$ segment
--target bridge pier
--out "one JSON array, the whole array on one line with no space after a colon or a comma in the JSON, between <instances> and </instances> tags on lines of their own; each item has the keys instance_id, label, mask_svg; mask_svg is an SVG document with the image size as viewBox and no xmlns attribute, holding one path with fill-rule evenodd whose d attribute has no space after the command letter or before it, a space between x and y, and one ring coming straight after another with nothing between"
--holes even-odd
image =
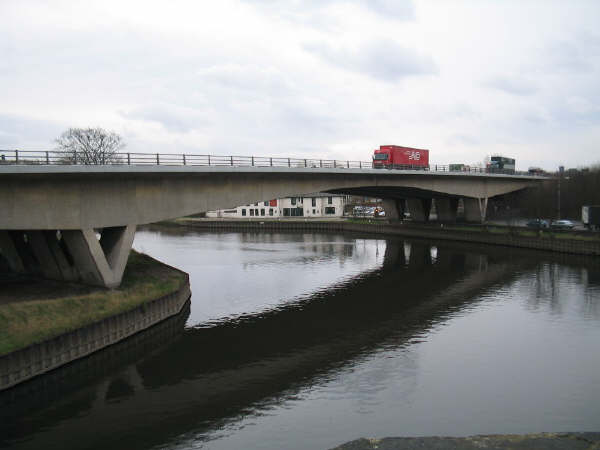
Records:
<instances>
[{"instance_id":1,"label":"bridge pier","mask_svg":"<svg viewBox=\"0 0 600 450\"><path fill-rule=\"evenodd\" d=\"M133 241L136 225L104 228L100 233L101 237L98 241L94 229L74 230L64 230L59 233L55 230L0 231L0 253L7 261L10 269L14 272L39 274L48 279L68 281L81 281L87 284L111 288L120 284Z\"/></svg>"},{"instance_id":2,"label":"bridge pier","mask_svg":"<svg viewBox=\"0 0 600 450\"><path fill-rule=\"evenodd\" d=\"M63 231L63 237L76 266L81 280L89 284L107 287L116 287L120 284L125 267L132 246L136 225L106 228L102 230L100 240L97 239L94 229L74 230Z\"/></svg>"},{"instance_id":3,"label":"bridge pier","mask_svg":"<svg viewBox=\"0 0 600 450\"><path fill-rule=\"evenodd\" d=\"M455 222L457 217L458 202L458 198L446 197L435 197L435 204L437 213L438 221L445 222Z\"/></svg>"},{"instance_id":4,"label":"bridge pier","mask_svg":"<svg viewBox=\"0 0 600 450\"><path fill-rule=\"evenodd\" d=\"M405 203L405 199L394 199L396 198L387 199L383 198L382 201L383 207L385 211L386 219L394 221L397 220L404 220Z\"/></svg>"},{"instance_id":5,"label":"bridge pier","mask_svg":"<svg viewBox=\"0 0 600 450\"><path fill-rule=\"evenodd\" d=\"M411 217L414 221L423 222L428 222L432 203L432 198L409 198L406 200L408 209L411 215Z\"/></svg>"},{"instance_id":6,"label":"bridge pier","mask_svg":"<svg viewBox=\"0 0 600 450\"><path fill-rule=\"evenodd\" d=\"M465 197L463 199L465 220L468 222L484 223L486 218L488 198L469 198Z\"/></svg>"}]
</instances>

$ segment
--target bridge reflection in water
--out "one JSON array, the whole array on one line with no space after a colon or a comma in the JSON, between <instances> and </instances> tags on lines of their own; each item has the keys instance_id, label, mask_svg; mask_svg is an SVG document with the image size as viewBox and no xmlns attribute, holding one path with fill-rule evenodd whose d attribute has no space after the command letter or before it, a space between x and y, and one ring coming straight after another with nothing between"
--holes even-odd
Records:
<instances>
[{"instance_id":1,"label":"bridge reflection in water","mask_svg":"<svg viewBox=\"0 0 600 450\"><path fill-rule=\"evenodd\" d=\"M382 349L398 348L410 344L459 311L470 306L487 291L503 286L514 279L515 269L530 270L537 267L537 259L513 256L528 253L491 247L479 248L442 243L434 246L426 242L391 240L386 243L384 260L381 266L308 297L256 315L246 316L205 327L183 328L190 310L127 341L0 395L0 446L19 448L143 448L176 443L182 436L202 442L221 427L249 414L259 414L292 398L304 389L325 382L343 368Z\"/></svg>"}]
</instances>

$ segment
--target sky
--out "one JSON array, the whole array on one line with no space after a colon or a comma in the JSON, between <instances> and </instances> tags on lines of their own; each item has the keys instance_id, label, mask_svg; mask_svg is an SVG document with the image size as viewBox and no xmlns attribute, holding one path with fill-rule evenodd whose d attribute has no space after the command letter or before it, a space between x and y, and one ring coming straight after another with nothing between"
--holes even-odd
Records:
<instances>
[{"instance_id":1,"label":"sky","mask_svg":"<svg viewBox=\"0 0 600 450\"><path fill-rule=\"evenodd\" d=\"M189 0L152 1L68 1L0 0L0 149L46 150L55 148L54 139L69 127L102 127L122 135L130 152L273 156L370 161L374 149L387 144L429 149L432 164L479 164L492 154L514 157L519 171L534 166L554 171L558 166L577 167L600 163L600 5L599 1L381 0L220 0L215 3Z\"/></svg>"}]
</instances>

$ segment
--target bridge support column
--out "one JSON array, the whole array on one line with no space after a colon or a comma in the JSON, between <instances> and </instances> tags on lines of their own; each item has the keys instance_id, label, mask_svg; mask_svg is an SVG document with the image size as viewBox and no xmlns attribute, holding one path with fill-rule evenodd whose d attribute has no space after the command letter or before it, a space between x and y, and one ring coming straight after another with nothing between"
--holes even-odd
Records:
<instances>
[{"instance_id":1,"label":"bridge support column","mask_svg":"<svg viewBox=\"0 0 600 450\"><path fill-rule=\"evenodd\" d=\"M458 198L442 197L435 197L435 204L437 213L438 221L445 222L454 222L456 221L458 205Z\"/></svg>"},{"instance_id":2,"label":"bridge support column","mask_svg":"<svg viewBox=\"0 0 600 450\"><path fill-rule=\"evenodd\" d=\"M135 224L121 227L104 228L99 241L93 229L77 230L67 230L62 232L63 237L77 269L81 280L89 284L107 287L116 287L120 284L130 251L136 228Z\"/></svg>"},{"instance_id":3,"label":"bridge support column","mask_svg":"<svg viewBox=\"0 0 600 450\"><path fill-rule=\"evenodd\" d=\"M385 211L385 218L392 221L404 219L405 201L402 199L382 199L383 207Z\"/></svg>"},{"instance_id":4,"label":"bridge support column","mask_svg":"<svg viewBox=\"0 0 600 450\"><path fill-rule=\"evenodd\" d=\"M429 220L429 216L431 208L432 200L433 199L410 198L407 201L407 206L413 220L420 222L425 222Z\"/></svg>"},{"instance_id":5,"label":"bridge support column","mask_svg":"<svg viewBox=\"0 0 600 450\"><path fill-rule=\"evenodd\" d=\"M484 223L486 215L487 209L488 198L487 197L483 198L463 198L465 219L468 222Z\"/></svg>"},{"instance_id":6,"label":"bridge support column","mask_svg":"<svg viewBox=\"0 0 600 450\"><path fill-rule=\"evenodd\" d=\"M0 230L0 254L7 260L9 268L14 272L21 273L25 272L25 267L23 262L16 247L12 237L8 231Z\"/></svg>"}]
</instances>

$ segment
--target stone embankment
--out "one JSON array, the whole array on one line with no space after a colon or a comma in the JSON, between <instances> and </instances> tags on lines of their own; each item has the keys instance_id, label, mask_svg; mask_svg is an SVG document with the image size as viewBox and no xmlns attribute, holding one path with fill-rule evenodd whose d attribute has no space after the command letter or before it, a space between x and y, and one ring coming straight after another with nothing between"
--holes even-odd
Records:
<instances>
[{"instance_id":1,"label":"stone embankment","mask_svg":"<svg viewBox=\"0 0 600 450\"><path fill-rule=\"evenodd\" d=\"M546 433L519 435L483 435L458 438L454 437L417 437L413 438L405 437L400 438L394 437L379 439L358 439L334 448L333 450L408 450L423 449L446 450L464 450L475 449L504 450L508 449L521 450L539 449L548 450L556 449L565 450L595 450L600 449L600 433L594 432L587 433Z\"/></svg>"},{"instance_id":2,"label":"stone embankment","mask_svg":"<svg viewBox=\"0 0 600 450\"><path fill-rule=\"evenodd\" d=\"M573 254L600 256L600 236L596 233L581 233L537 231L513 227L485 226L430 224L418 224L410 222L398 223L390 223L383 221L365 221L357 222L349 220L322 221L308 220L244 220L217 220L188 218L180 219L173 223L207 229L228 229L240 231L288 231L345 232L368 233L440 240L446 240L499 245Z\"/></svg>"}]
</instances>

